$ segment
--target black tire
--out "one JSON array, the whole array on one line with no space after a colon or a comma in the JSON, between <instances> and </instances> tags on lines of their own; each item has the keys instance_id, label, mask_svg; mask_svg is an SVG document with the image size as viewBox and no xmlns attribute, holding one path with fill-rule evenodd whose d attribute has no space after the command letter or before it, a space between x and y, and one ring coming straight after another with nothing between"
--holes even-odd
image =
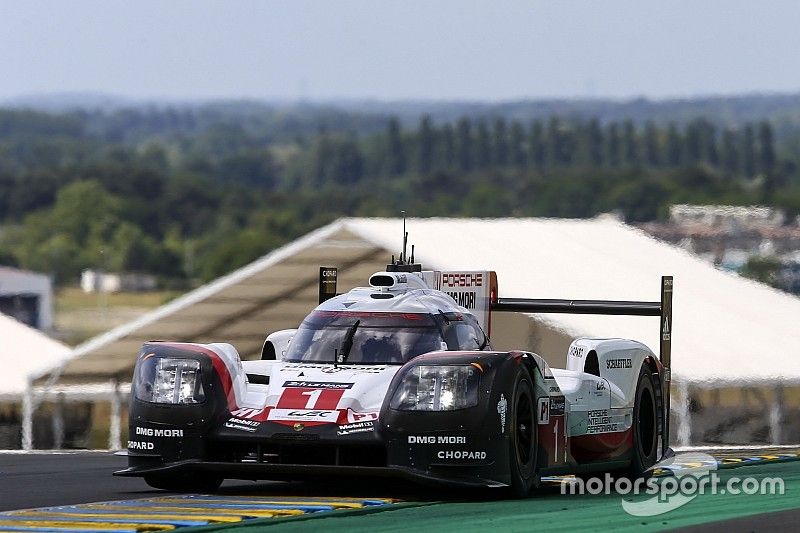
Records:
<instances>
[{"instance_id":1,"label":"black tire","mask_svg":"<svg viewBox=\"0 0 800 533\"><path fill-rule=\"evenodd\" d=\"M631 477L639 477L656 462L658 445L658 417L654 381L648 366L643 365L640 371L636 389L635 398L632 429L633 433L633 454L630 471Z\"/></svg>"},{"instance_id":2,"label":"black tire","mask_svg":"<svg viewBox=\"0 0 800 533\"><path fill-rule=\"evenodd\" d=\"M538 447L538 428L535 413L535 402L532 381L529 373L525 367L520 366L514 381L508 415L510 419L509 457L511 485L510 489L512 497L523 498L528 496L532 487L536 484L537 476L536 467Z\"/></svg>"},{"instance_id":3,"label":"black tire","mask_svg":"<svg viewBox=\"0 0 800 533\"><path fill-rule=\"evenodd\" d=\"M153 474L144 476L145 482L151 487L172 492L214 492L218 490L223 481L223 478L208 475L186 474L176 474L162 475Z\"/></svg>"}]
</instances>

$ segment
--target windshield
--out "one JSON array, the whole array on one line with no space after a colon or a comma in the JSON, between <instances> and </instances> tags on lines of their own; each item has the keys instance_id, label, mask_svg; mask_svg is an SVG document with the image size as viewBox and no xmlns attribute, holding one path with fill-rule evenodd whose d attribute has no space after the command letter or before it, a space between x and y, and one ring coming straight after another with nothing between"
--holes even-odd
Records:
<instances>
[{"instance_id":1,"label":"windshield","mask_svg":"<svg viewBox=\"0 0 800 533\"><path fill-rule=\"evenodd\" d=\"M296 362L333 362L337 353L341 351L350 330L352 332L352 345L346 358L345 364L402 364L419 355L436 350L447 349L436 323L430 315L419 313L383 313L336 311L315 311L305 319L291 341L285 360Z\"/></svg>"}]
</instances>

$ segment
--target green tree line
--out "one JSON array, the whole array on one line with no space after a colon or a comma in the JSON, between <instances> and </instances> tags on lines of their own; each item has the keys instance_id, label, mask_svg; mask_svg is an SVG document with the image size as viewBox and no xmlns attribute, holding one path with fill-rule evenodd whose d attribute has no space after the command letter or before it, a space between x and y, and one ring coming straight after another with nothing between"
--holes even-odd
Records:
<instances>
[{"instance_id":1,"label":"green tree line","mask_svg":"<svg viewBox=\"0 0 800 533\"><path fill-rule=\"evenodd\" d=\"M452 122L437 122L425 114L412 128L391 117L368 119L344 113L311 117L250 115L238 108L236 113L206 110L202 113L170 109L106 114L82 111L58 114L0 109L0 263L52 273L58 283L74 283L82 268L158 273L165 284L183 287L221 275L338 216L395 216L402 209L416 216L540 216L585 217L615 210L632 222L657 219L674 203L768 204L784 208L792 215L800 213L800 190L794 145L779 140L770 121L756 121L722 129L702 117L679 124L554 117L524 122L503 117L486 118L464 117Z\"/></svg>"}]
</instances>

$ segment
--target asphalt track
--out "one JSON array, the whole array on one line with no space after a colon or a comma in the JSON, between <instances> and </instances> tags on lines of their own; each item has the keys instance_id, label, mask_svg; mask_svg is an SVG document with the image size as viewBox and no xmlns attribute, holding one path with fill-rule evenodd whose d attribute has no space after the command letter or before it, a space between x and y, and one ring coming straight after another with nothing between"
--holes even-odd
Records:
<instances>
[{"instance_id":1,"label":"asphalt track","mask_svg":"<svg viewBox=\"0 0 800 533\"><path fill-rule=\"evenodd\" d=\"M563 495L554 487L544 489L528 500L502 500L494 493L473 493L432 491L380 481L359 484L336 481L324 485L307 483L225 482L219 497L238 499L249 497L269 502L279 497L308 500L335 496L339 499L367 495L371 498L400 497L423 505L390 505L387 512L339 511L331 513L313 513L305 516L249 521L224 527L249 530L239 533L249 533L266 528L283 531L306 531L312 527L333 531L400 531L416 528L468 531L500 530L506 531L598 529L625 530L655 530L683 528L687 531L758 531L797 530L800 523L800 461L781 462L790 456L766 455L774 459L755 458L756 452L717 455L726 457L719 474L723 478L751 476L758 479L768 476L784 478L786 488L784 495L702 495L678 509L654 517L634 517L623 512L618 495ZM152 490L139 479L111 477L110 472L125 466L126 458L104 453L48 454L0 454L0 511L115 500L163 499L168 493ZM212 531L220 526L203 527Z\"/></svg>"}]
</instances>

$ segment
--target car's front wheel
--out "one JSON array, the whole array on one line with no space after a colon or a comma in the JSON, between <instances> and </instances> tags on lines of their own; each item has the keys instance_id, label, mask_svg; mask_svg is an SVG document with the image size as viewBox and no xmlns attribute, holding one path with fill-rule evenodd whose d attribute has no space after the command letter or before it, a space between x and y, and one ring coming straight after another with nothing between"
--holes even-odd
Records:
<instances>
[{"instance_id":1,"label":"car's front wheel","mask_svg":"<svg viewBox=\"0 0 800 533\"><path fill-rule=\"evenodd\" d=\"M524 366L520 366L516 374L512 390L509 415L510 419L510 437L509 444L511 488L511 492L514 497L524 498L528 495L536 480L537 437L538 431L534 414L534 397L532 380L529 372Z\"/></svg>"}]
</instances>

